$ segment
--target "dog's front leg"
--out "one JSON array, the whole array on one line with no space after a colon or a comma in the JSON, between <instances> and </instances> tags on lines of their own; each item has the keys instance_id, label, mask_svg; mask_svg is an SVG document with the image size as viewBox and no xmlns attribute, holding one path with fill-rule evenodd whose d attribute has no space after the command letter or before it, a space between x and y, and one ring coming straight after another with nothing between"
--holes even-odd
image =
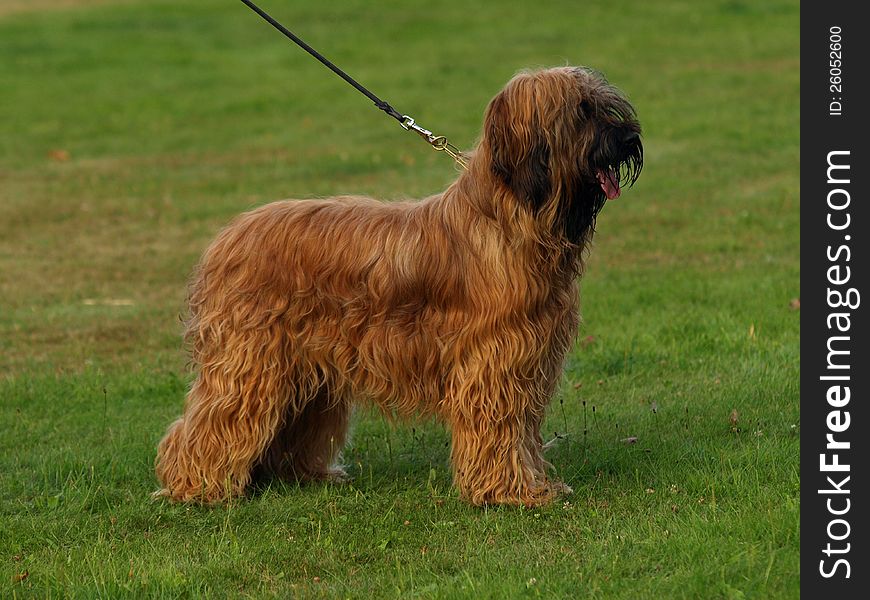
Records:
<instances>
[{"instance_id":1,"label":"dog's front leg","mask_svg":"<svg viewBox=\"0 0 870 600\"><path fill-rule=\"evenodd\" d=\"M546 475L547 462L543 458L539 428L543 409L538 410L540 390L535 389L533 385L524 385L515 377L505 374L501 377L476 378L476 383L464 386L450 399L452 443L451 459L454 472L454 482L463 498L476 505L503 504L532 506L548 503L560 494L570 490L565 485L549 480Z\"/></svg>"}]
</instances>

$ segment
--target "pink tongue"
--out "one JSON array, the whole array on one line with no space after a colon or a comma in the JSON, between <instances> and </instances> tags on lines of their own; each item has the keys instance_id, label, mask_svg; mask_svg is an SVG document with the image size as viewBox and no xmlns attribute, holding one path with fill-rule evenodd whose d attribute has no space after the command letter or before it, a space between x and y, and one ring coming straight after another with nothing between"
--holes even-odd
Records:
<instances>
[{"instance_id":1,"label":"pink tongue","mask_svg":"<svg viewBox=\"0 0 870 600\"><path fill-rule=\"evenodd\" d=\"M621 190L616 175L611 169L606 172L602 171L598 171L597 176L599 182L608 200L613 200L619 197Z\"/></svg>"}]
</instances>

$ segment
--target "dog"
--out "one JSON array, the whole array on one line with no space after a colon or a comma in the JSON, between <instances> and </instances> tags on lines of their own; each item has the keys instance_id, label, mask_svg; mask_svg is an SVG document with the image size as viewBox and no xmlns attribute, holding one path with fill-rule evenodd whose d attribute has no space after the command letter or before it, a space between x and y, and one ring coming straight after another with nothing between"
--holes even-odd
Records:
<instances>
[{"instance_id":1,"label":"dog","mask_svg":"<svg viewBox=\"0 0 870 600\"><path fill-rule=\"evenodd\" d=\"M191 282L185 336L196 372L183 412L159 444L155 471L164 488L154 494L178 501L213 503L244 494L259 475L295 481L340 480L345 476L339 464L354 402L371 402L392 417L435 416L450 428L453 480L461 498L473 504L541 505L571 490L549 476L542 449L541 424L579 326L578 283L600 209L639 177L643 162L642 132L634 109L624 95L595 70L578 67L560 67L517 74L487 106L480 140L469 156L468 168L442 193L414 202L383 202L361 197L275 202L239 216L206 250Z\"/></svg>"}]
</instances>

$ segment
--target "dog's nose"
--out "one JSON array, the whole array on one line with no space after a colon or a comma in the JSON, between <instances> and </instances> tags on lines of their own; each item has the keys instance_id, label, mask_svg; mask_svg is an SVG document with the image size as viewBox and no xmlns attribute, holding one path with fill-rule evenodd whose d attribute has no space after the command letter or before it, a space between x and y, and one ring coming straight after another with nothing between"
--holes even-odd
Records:
<instances>
[{"instance_id":1,"label":"dog's nose","mask_svg":"<svg viewBox=\"0 0 870 600\"><path fill-rule=\"evenodd\" d=\"M632 131L627 131L623 136L623 143L633 143L638 141L639 137L639 133Z\"/></svg>"}]
</instances>

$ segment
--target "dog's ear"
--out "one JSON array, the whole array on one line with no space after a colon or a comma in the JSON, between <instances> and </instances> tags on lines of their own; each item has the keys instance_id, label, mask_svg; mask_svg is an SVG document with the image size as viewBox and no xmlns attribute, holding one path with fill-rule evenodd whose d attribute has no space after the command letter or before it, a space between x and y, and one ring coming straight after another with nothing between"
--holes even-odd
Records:
<instances>
[{"instance_id":1,"label":"dog's ear","mask_svg":"<svg viewBox=\"0 0 870 600\"><path fill-rule=\"evenodd\" d=\"M551 190L549 162L550 149L544 136L539 110L535 103L534 84L531 77L520 77L515 79L491 101L487 109L484 124L484 137L491 154L491 163L494 174L501 179L519 200L526 203L533 209L538 209L548 200Z\"/></svg>"}]
</instances>

